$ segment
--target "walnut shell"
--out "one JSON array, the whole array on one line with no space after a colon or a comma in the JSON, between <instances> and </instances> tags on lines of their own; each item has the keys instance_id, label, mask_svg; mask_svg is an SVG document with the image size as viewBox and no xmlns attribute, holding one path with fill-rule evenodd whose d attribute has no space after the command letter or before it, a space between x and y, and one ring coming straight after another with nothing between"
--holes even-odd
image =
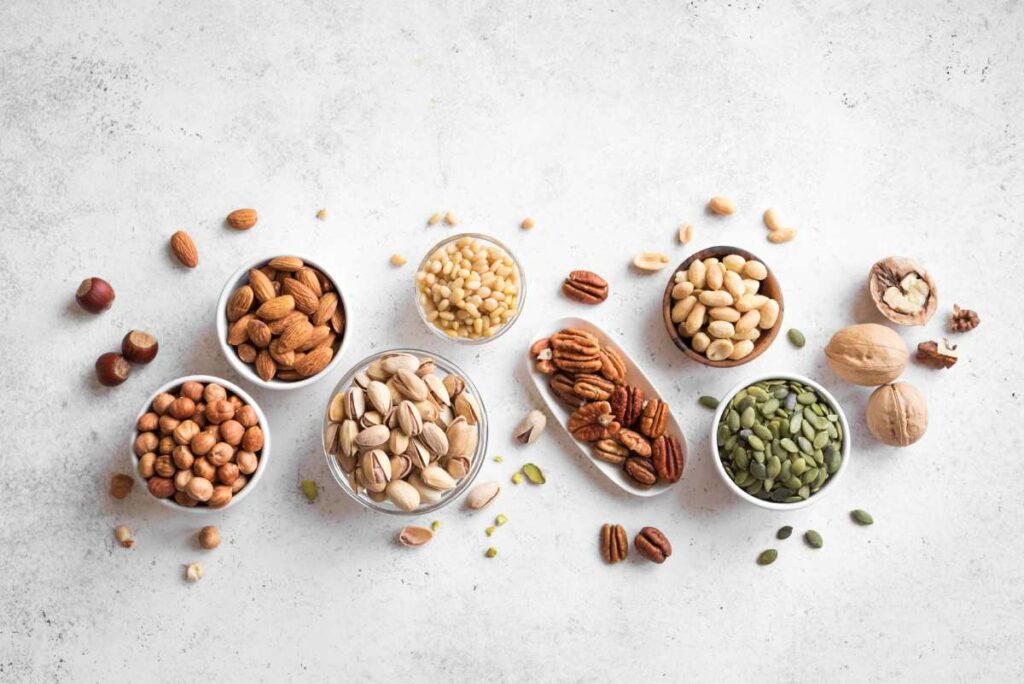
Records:
<instances>
[{"instance_id":1,"label":"walnut shell","mask_svg":"<svg viewBox=\"0 0 1024 684\"><path fill-rule=\"evenodd\" d=\"M869 323L849 326L835 333L824 350L830 368L842 379L858 385L875 386L891 382L901 375L909 357L909 350L898 334L890 328L877 324Z\"/></svg>"},{"instance_id":2,"label":"walnut shell","mask_svg":"<svg viewBox=\"0 0 1024 684\"><path fill-rule=\"evenodd\" d=\"M879 386L870 396L867 407L866 419L870 431L879 441L891 446L903 447L912 444L921 438L927 429L928 415L927 406L923 397L911 384L901 382Z\"/></svg>"},{"instance_id":3,"label":"walnut shell","mask_svg":"<svg viewBox=\"0 0 1024 684\"><path fill-rule=\"evenodd\" d=\"M937 309L937 292L934 284L926 270L918 263L905 257L890 257L879 261L873 265L869 275L869 289L873 300L880 313L889 320L900 325L917 326L926 324Z\"/></svg>"}]
</instances>

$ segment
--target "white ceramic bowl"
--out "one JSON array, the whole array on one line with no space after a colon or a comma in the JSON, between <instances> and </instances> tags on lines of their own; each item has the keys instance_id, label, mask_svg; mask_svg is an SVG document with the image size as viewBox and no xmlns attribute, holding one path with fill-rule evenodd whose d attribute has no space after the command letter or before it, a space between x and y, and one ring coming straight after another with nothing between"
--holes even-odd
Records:
<instances>
[{"instance_id":1,"label":"white ceramic bowl","mask_svg":"<svg viewBox=\"0 0 1024 684\"><path fill-rule=\"evenodd\" d=\"M300 254L288 253L287 256L296 256L308 265L320 271L332 282L345 316L345 327L331 361L320 373L305 379L293 381L283 381L275 378L265 382L257 373L253 365L243 362L238 356L234 348L227 343L228 322L225 314L228 302L235 290L248 282L248 273L250 269L264 266L273 258L284 255L283 253L251 260L243 265L229 277L223 289L216 308L216 327L219 345L224 356L237 373L250 382L260 387L273 390L296 390L310 385L329 375L339 365L346 340L350 337L351 321L351 311L345 299L342 287L338 279L318 262Z\"/></svg>"},{"instance_id":2,"label":"white ceramic bowl","mask_svg":"<svg viewBox=\"0 0 1024 684\"><path fill-rule=\"evenodd\" d=\"M128 447L131 473L146 495L168 508L190 514L214 514L231 509L249 496L262 478L271 449L271 436L268 421L261 408L250 395L233 383L219 377L207 375L189 375L174 379L160 387L149 396L139 412L133 425L132 435ZM246 486L239 491L226 506L219 508L211 508L204 506L189 507L180 505L172 498L162 499L154 497L149 493L146 479L138 473L138 459L134 450L135 439L139 433L134 427L140 417L149 411L155 398L160 394L178 388L189 380L206 384L215 382L237 396L254 409L264 436L264 445L260 452L259 463L255 472L250 475Z\"/></svg>"},{"instance_id":3,"label":"white ceramic bowl","mask_svg":"<svg viewBox=\"0 0 1024 684\"><path fill-rule=\"evenodd\" d=\"M846 415L839 403L823 386L805 376L789 373L766 373L747 379L730 390L721 401L715 413L710 435L711 449L715 469L728 488L741 499L760 507L772 510L789 511L805 507L819 500L822 496L836 488L838 482L848 466L851 450L851 441L850 430ZM717 429L722 416L734 396L743 389L757 382L776 379L796 381L814 389L831 405L838 417L843 433L842 460L839 468L817 492L801 502L787 503L767 501L754 497L735 484L726 471L720 456L717 441Z\"/></svg>"}]
</instances>

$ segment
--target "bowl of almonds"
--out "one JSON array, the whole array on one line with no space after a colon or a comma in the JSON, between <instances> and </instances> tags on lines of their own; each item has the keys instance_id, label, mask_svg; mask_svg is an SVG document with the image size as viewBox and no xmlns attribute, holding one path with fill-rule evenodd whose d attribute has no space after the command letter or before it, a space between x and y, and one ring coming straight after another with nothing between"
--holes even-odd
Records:
<instances>
[{"instance_id":1,"label":"bowl of almonds","mask_svg":"<svg viewBox=\"0 0 1024 684\"><path fill-rule=\"evenodd\" d=\"M753 254L737 247L715 246L696 252L680 264L668 281L663 297L663 316L666 329L673 342L686 356L706 366L724 368L739 366L755 359L771 345L780 330L784 308L781 287L771 270Z\"/></svg>"},{"instance_id":2,"label":"bowl of almonds","mask_svg":"<svg viewBox=\"0 0 1024 684\"><path fill-rule=\"evenodd\" d=\"M228 279L218 303L216 325L222 351L233 368L247 380L267 389L297 389L316 382L337 366L346 335L347 309L337 281L320 265L305 257L292 256L256 259L242 266Z\"/></svg>"}]
</instances>

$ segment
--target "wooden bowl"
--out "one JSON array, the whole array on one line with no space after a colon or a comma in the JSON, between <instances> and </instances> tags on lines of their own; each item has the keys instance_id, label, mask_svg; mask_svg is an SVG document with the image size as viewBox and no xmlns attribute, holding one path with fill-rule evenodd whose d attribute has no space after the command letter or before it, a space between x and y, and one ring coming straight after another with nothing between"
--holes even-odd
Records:
<instances>
[{"instance_id":1,"label":"wooden bowl","mask_svg":"<svg viewBox=\"0 0 1024 684\"><path fill-rule=\"evenodd\" d=\"M671 274L663 295L663 318L667 332L675 345L687 356L694 361L709 367L720 368L730 368L740 366L753 360L759 356L773 343L782 325L784 310L784 303L781 288L773 272L763 260L750 252L737 247L727 246L714 246L696 252L683 261ZM672 299L671 292L675 284L675 274L681 271L686 271L694 260L702 260L712 257L720 259L730 254L737 254L748 260L757 260L766 266L767 276L761 283L760 293L775 299L779 305L779 314L774 326L770 329L762 332L761 336L754 342L754 347L750 354L740 360L730 360L714 361L695 351L689 345L689 341L681 336L671 318Z\"/></svg>"}]
</instances>

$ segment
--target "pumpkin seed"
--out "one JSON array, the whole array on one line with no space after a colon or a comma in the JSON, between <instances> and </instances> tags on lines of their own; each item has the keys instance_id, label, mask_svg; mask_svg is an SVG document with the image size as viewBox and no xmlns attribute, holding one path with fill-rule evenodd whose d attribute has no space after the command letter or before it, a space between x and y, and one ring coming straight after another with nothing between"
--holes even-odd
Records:
<instances>
[{"instance_id":1,"label":"pumpkin seed","mask_svg":"<svg viewBox=\"0 0 1024 684\"><path fill-rule=\"evenodd\" d=\"M807 530L804 535L805 542L812 548L819 549L823 547L823 540L820 534L814 530Z\"/></svg>"},{"instance_id":2,"label":"pumpkin seed","mask_svg":"<svg viewBox=\"0 0 1024 684\"><path fill-rule=\"evenodd\" d=\"M792 526L783 526L777 531L776 535L777 539L781 540L788 539L791 535L793 530Z\"/></svg>"},{"instance_id":3,"label":"pumpkin seed","mask_svg":"<svg viewBox=\"0 0 1024 684\"><path fill-rule=\"evenodd\" d=\"M778 553L776 549L768 549L761 552L758 556L756 561L758 565L762 565L763 566L772 564L777 559Z\"/></svg>"},{"instance_id":4,"label":"pumpkin seed","mask_svg":"<svg viewBox=\"0 0 1024 684\"><path fill-rule=\"evenodd\" d=\"M801 348L805 346L806 342L805 335L799 330L794 328L790 328L787 334L788 338L792 344L798 348Z\"/></svg>"},{"instance_id":5,"label":"pumpkin seed","mask_svg":"<svg viewBox=\"0 0 1024 684\"><path fill-rule=\"evenodd\" d=\"M316 482L312 480L303 480L301 483L301 490L310 503L314 502L318 498L319 490Z\"/></svg>"},{"instance_id":6,"label":"pumpkin seed","mask_svg":"<svg viewBox=\"0 0 1024 684\"><path fill-rule=\"evenodd\" d=\"M713 410L717 408L720 402L717 398L710 396L706 395L702 396L698 399L699 404L705 407Z\"/></svg>"},{"instance_id":7,"label":"pumpkin seed","mask_svg":"<svg viewBox=\"0 0 1024 684\"><path fill-rule=\"evenodd\" d=\"M522 468L522 472L531 483L536 485L545 484L546 480L540 468L532 463L526 463Z\"/></svg>"},{"instance_id":8,"label":"pumpkin seed","mask_svg":"<svg viewBox=\"0 0 1024 684\"><path fill-rule=\"evenodd\" d=\"M873 524L873 517L866 511L859 509L854 509L850 514L852 519L857 523L864 526Z\"/></svg>"}]
</instances>

